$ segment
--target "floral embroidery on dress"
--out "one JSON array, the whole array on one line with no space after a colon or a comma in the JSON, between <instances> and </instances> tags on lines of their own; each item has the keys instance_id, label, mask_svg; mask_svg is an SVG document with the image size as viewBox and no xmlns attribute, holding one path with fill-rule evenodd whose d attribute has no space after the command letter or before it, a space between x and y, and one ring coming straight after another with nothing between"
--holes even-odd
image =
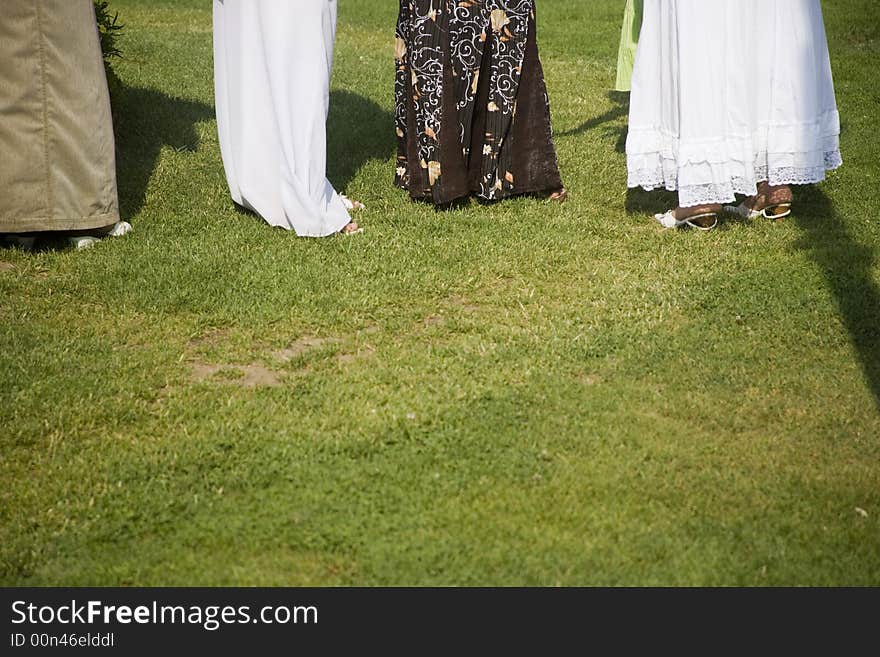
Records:
<instances>
[{"instance_id":1,"label":"floral embroidery on dress","mask_svg":"<svg viewBox=\"0 0 880 657\"><path fill-rule=\"evenodd\" d=\"M395 89L396 131L401 144L398 157L397 184L404 187L410 186L405 145L409 126L407 119L410 110L414 114L420 167L427 170L429 188L442 184L443 174L440 164L441 140L457 139L464 157L469 157L473 137L471 130L481 76L489 72L486 132L483 141L479 195L490 201L514 191L514 181L504 144L516 112L516 101L529 33L530 21L534 20L534 0L401 0L395 47L396 73ZM455 102L457 116L443 117L444 71L451 69ZM489 56L489 65L484 67L484 58ZM443 41L448 34L448 45Z\"/></svg>"}]
</instances>

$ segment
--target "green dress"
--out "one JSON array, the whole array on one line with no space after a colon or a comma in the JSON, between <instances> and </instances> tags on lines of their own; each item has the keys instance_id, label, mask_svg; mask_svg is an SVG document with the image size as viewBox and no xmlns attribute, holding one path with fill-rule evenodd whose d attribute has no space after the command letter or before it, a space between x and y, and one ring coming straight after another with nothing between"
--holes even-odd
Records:
<instances>
[{"instance_id":1,"label":"green dress","mask_svg":"<svg viewBox=\"0 0 880 657\"><path fill-rule=\"evenodd\" d=\"M643 14L643 0L627 0L625 11L618 56L617 75L615 89L619 91L629 91L642 22Z\"/></svg>"}]
</instances>

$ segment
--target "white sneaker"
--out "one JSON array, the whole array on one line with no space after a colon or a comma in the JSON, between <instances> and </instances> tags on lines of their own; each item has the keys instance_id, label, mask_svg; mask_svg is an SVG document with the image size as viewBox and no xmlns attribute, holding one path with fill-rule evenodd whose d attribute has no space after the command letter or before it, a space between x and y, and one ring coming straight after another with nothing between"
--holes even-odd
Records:
<instances>
[{"instance_id":1,"label":"white sneaker","mask_svg":"<svg viewBox=\"0 0 880 657\"><path fill-rule=\"evenodd\" d=\"M92 236L81 236L77 237L72 237L68 238L68 244L76 250L84 250L92 247L100 241L100 238Z\"/></svg>"},{"instance_id":2,"label":"white sneaker","mask_svg":"<svg viewBox=\"0 0 880 657\"><path fill-rule=\"evenodd\" d=\"M125 221L121 221L116 223L111 231L107 235L107 237L118 237L126 235L132 231L132 225Z\"/></svg>"},{"instance_id":3,"label":"white sneaker","mask_svg":"<svg viewBox=\"0 0 880 657\"><path fill-rule=\"evenodd\" d=\"M121 221L116 223L108 233L100 236L93 236L89 235L85 236L72 237L68 238L68 244L77 250L89 249L106 237L118 237L126 235L132 231L132 226L127 222Z\"/></svg>"}]
</instances>

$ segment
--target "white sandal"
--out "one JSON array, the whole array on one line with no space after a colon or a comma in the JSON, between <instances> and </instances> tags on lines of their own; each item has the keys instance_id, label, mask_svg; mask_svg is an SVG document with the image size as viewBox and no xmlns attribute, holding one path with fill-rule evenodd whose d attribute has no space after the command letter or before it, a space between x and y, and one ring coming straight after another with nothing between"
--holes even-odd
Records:
<instances>
[{"instance_id":1,"label":"white sandal","mask_svg":"<svg viewBox=\"0 0 880 657\"><path fill-rule=\"evenodd\" d=\"M675 218L674 210L670 210L663 214L655 214L653 218L665 228L678 228L686 226L692 228L702 231L707 232L715 228L718 224L718 213L704 213L691 216L680 220ZM704 226L694 222L695 219L710 218L714 218L712 224L708 226Z\"/></svg>"},{"instance_id":2,"label":"white sandal","mask_svg":"<svg viewBox=\"0 0 880 657\"><path fill-rule=\"evenodd\" d=\"M366 208L366 207L362 202L353 200L347 197L346 195L340 194L340 198L341 198L347 210L351 211L354 210L362 210Z\"/></svg>"},{"instance_id":3,"label":"white sandal","mask_svg":"<svg viewBox=\"0 0 880 657\"><path fill-rule=\"evenodd\" d=\"M766 207L759 211L748 207L745 202L735 206L724 206L725 211L736 215L746 219L755 219L761 217L772 220L779 220L791 215L792 202L788 202L773 204ZM771 214L767 213L770 209L775 211Z\"/></svg>"}]
</instances>

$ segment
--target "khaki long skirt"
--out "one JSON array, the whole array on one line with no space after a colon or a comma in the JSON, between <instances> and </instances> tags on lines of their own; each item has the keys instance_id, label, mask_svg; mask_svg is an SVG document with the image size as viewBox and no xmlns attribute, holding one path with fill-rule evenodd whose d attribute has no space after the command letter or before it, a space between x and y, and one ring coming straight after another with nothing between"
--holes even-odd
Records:
<instances>
[{"instance_id":1,"label":"khaki long skirt","mask_svg":"<svg viewBox=\"0 0 880 657\"><path fill-rule=\"evenodd\" d=\"M119 221L113 130L107 81L104 71L92 0L0 0L0 233L83 230L107 227Z\"/></svg>"}]
</instances>

